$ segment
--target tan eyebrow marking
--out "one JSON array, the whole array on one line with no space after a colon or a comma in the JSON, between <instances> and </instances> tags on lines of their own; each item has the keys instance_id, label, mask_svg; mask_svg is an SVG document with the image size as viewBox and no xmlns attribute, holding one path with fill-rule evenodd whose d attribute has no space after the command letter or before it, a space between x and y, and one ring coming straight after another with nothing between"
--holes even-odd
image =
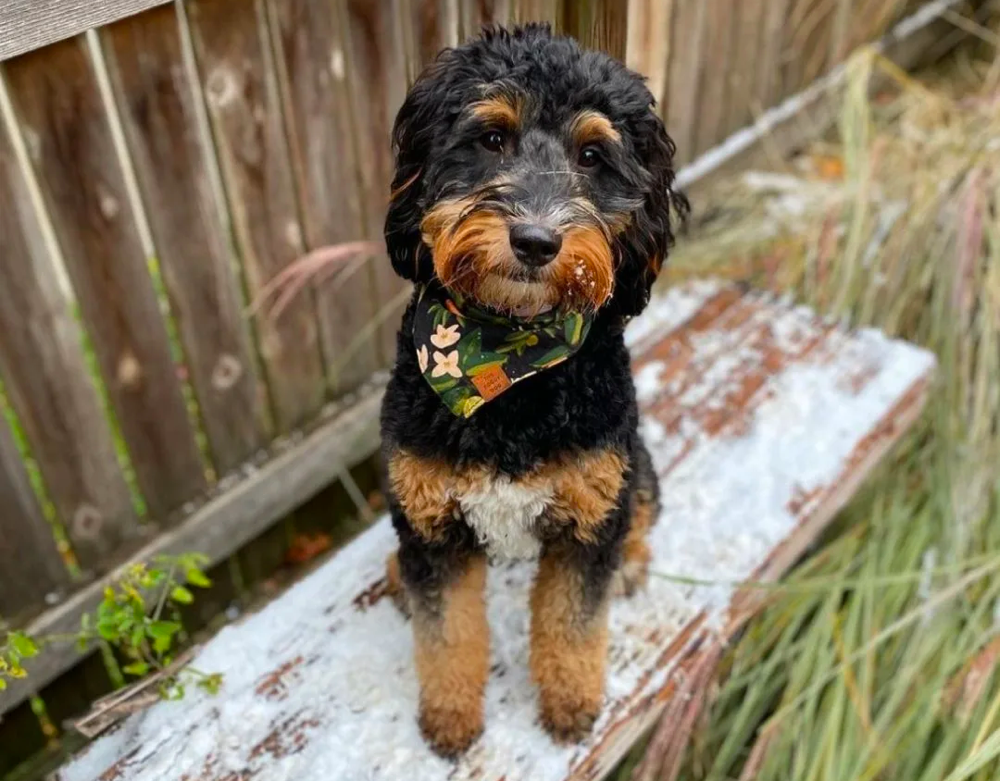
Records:
<instances>
[{"instance_id":1,"label":"tan eyebrow marking","mask_svg":"<svg viewBox=\"0 0 1000 782\"><path fill-rule=\"evenodd\" d=\"M597 111L588 109L580 112L574 117L571 126L571 131L575 145L581 147L586 144L601 141L609 141L617 144L621 144L621 135L605 115Z\"/></svg>"},{"instance_id":2,"label":"tan eyebrow marking","mask_svg":"<svg viewBox=\"0 0 1000 782\"><path fill-rule=\"evenodd\" d=\"M523 105L522 97L506 94L502 94L483 99L471 105L471 113L485 124L495 125L510 130L517 130L521 124Z\"/></svg>"}]
</instances>

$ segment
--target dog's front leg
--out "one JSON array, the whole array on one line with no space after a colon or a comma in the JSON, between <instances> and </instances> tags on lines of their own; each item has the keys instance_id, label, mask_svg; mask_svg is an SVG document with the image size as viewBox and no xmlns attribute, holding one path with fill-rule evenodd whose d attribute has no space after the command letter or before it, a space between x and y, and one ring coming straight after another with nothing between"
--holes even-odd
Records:
<instances>
[{"instance_id":1,"label":"dog's front leg","mask_svg":"<svg viewBox=\"0 0 1000 782\"><path fill-rule=\"evenodd\" d=\"M532 675L539 688L541 722L557 742L577 742L589 733L601 708L604 690L608 637L608 604L609 584L617 563L616 555L597 544L588 544L575 540L563 540L546 547L541 558L531 597L531 635L530 664Z\"/></svg>"},{"instance_id":2,"label":"dog's front leg","mask_svg":"<svg viewBox=\"0 0 1000 782\"><path fill-rule=\"evenodd\" d=\"M416 534L400 546L399 571L407 596L413 624L416 669L420 686L419 724L423 735L435 751L444 756L452 756L466 749L483 731L483 698L489 670L489 631L485 607L486 558L477 551L425 541Z\"/></svg>"}]
</instances>

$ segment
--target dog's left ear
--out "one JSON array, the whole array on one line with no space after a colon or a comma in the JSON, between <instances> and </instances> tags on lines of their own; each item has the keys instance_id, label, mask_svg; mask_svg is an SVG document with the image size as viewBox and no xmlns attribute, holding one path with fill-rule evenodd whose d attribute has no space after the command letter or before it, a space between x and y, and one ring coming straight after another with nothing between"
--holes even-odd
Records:
<instances>
[{"instance_id":1,"label":"dog's left ear","mask_svg":"<svg viewBox=\"0 0 1000 782\"><path fill-rule=\"evenodd\" d=\"M392 266L399 277L416 282L428 282L433 275L431 256L421 238L421 228L424 167L429 157L436 134L442 131L437 127L444 96L440 77L452 52L446 49L414 83L396 117L392 135L395 167L385 225L385 237Z\"/></svg>"},{"instance_id":2,"label":"dog's left ear","mask_svg":"<svg viewBox=\"0 0 1000 782\"><path fill-rule=\"evenodd\" d=\"M618 240L619 263L614 292L608 308L625 317L637 315L645 308L649 300L652 286L659 274L674 239L672 227L676 221L685 219L689 210L687 199L674 188L673 158L676 150L673 142L667 134L663 122L651 109L640 123L636 137L636 149L650 178L651 186L642 208L633 215L631 223Z\"/></svg>"}]
</instances>

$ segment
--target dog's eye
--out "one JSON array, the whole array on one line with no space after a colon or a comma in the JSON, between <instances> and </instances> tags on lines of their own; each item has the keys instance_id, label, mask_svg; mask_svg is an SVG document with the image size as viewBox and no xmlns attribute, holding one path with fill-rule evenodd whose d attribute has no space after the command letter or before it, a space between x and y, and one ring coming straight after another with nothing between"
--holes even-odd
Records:
<instances>
[{"instance_id":1,"label":"dog's eye","mask_svg":"<svg viewBox=\"0 0 1000 782\"><path fill-rule=\"evenodd\" d=\"M597 165L600 161L600 156L597 148L592 145L587 145L580 149L578 160L578 164L582 167L587 168L591 168Z\"/></svg>"},{"instance_id":2,"label":"dog's eye","mask_svg":"<svg viewBox=\"0 0 1000 782\"><path fill-rule=\"evenodd\" d=\"M495 152L500 152L503 150L504 136L502 132L496 129L485 132L480 138L480 143L488 150Z\"/></svg>"}]
</instances>

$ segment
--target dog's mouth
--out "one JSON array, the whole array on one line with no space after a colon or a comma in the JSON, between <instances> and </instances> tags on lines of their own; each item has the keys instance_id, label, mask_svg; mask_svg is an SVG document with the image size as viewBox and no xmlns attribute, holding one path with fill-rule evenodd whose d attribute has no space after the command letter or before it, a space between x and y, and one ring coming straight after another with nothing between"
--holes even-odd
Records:
<instances>
[{"instance_id":1,"label":"dog's mouth","mask_svg":"<svg viewBox=\"0 0 1000 782\"><path fill-rule=\"evenodd\" d=\"M614 265L610 231L604 224L590 219L559 228L558 248L542 258L515 251L511 243L511 227L520 224L504 211L473 197L442 201L426 213L421 225L424 243L431 249L435 274L446 287L489 308L521 316L529 316L557 308L595 311L611 297L614 279Z\"/></svg>"}]
</instances>

